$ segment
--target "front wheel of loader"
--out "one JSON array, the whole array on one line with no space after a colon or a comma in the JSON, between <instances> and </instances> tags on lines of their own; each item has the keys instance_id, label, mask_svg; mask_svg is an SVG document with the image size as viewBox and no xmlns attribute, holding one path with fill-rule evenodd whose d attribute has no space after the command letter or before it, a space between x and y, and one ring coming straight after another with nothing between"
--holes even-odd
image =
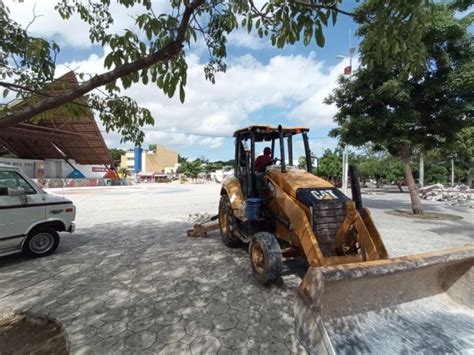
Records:
<instances>
[{"instance_id":1,"label":"front wheel of loader","mask_svg":"<svg viewBox=\"0 0 474 355\"><path fill-rule=\"evenodd\" d=\"M237 237L235 235L236 222L228 196L224 195L220 198L219 209L219 224L221 237L223 244L229 247L238 247L243 244L241 240Z\"/></svg>"},{"instance_id":2,"label":"front wheel of loader","mask_svg":"<svg viewBox=\"0 0 474 355\"><path fill-rule=\"evenodd\" d=\"M259 232L254 235L249 246L249 253L252 269L255 276L258 281L263 284L268 284L276 281L281 278L282 270L282 256L280 247L275 236L267 232Z\"/></svg>"}]
</instances>

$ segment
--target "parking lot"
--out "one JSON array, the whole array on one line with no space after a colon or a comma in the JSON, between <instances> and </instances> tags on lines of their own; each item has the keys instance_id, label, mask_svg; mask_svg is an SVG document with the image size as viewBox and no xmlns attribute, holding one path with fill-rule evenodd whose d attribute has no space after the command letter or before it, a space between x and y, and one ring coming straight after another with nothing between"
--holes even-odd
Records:
<instances>
[{"instance_id":1,"label":"parking lot","mask_svg":"<svg viewBox=\"0 0 474 355\"><path fill-rule=\"evenodd\" d=\"M285 263L283 283L269 287L260 286L253 280L246 251L227 249L220 241L218 231L205 239L189 239L185 231L192 226L194 213L216 214L220 188L219 184L177 185L142 184L137 186L67 189L53 191L72 200L77 207L77 230L73 235L63 234L60 245L55 254L41 259L27 259L17 254L0 259L0 311L27 311L56 319L65 327L72 353L233 353L304 353L294 334L292 309L295 290L305 269L299 264ZM473 209L448 207L436 202L423 202L427 210L456 214L464 218L457 221L417 220L385 214L386 209L410 209L409 194L390 193L363 196L366 205L370 207L377 225L391 256L407 255L474 243Z\"/></svg>"}]
</instances>

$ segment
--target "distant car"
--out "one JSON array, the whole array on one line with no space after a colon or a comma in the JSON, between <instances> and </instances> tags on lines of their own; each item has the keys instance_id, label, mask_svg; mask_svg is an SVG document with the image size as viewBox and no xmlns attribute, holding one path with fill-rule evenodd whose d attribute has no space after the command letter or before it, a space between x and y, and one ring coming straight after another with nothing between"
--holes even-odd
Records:
<instances>
[{"instance_id":1,"label":"distant car","mask_svg":"<svg viewBox=\"0 0 474 355\"><path fill-rule=\"evenodd\" d=\"M74 232L75 228L74 222L76 209L71 201L62 197L47 193L39 187L19 168L12 166L0 164L0 256L23 252L26 256L39 257L49 255L55 251L59 243L59 232Z\"/></svg>"}]
</instances>

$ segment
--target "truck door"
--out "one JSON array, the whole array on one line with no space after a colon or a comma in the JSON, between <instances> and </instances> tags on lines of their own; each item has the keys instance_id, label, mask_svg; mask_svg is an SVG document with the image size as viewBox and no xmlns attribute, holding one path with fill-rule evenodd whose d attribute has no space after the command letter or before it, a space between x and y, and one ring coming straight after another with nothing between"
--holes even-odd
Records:
<instances>
[{"instance_id":1,"label":"truck door","mask_svg":"<svg viewBox=\"0 0 474 355\"><path fill-rule=\"evenodd\" d=\"M2 193L0 196L0 252L4 252L12 249L19 248L30 226L34 223L45 219L45 207L42 199L42 195L37 191L16 171L0 171L0 186ZM26 194L19 196L12 196L7 194L8 188L13 189L22 189Z\"/></svg>"}]
</instances>

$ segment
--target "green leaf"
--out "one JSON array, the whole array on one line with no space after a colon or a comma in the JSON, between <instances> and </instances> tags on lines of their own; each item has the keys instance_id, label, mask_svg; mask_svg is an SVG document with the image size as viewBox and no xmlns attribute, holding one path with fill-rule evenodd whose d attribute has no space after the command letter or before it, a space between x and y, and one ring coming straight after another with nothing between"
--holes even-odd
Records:
<instances>
[{"instance_id":1,"label":"green leaf","mask_svg":"<svg viewBox=\"0 0 474 355\"><path fill-rule=\"evenodd\" d=\"M107 68L111 68L112 65L114 61L114 52L110 52L106 57L104 61L104 66Z\"/></svg>"},{"instance_id":2,"label":"green leaf","mask_svg":"<svg viewBox=\"0 0 474 355\"><path fill-rule=\"evenodd\" d=\"M332 13L332 22L333 26L336 24L337 20L338 12L333 10Z\"/></svg>"},{"instance_id":3,"label":"green leaf","mask_svg":"<svg viewBox=\"0 0 474 355\"><path fill-rule=\"evenodd\" d=\"M318 12L318 17L324 25L325 26L329 25L328 24L328 18L329 14L326 14L322 12Z\"/></svg>"},{"instance_id":4,"label":"green leaf","mask_svg":"<svg viewBox=\"0 0 474 355\"><path fill-rule=\"evenodd\" d=\"M311 25L307 25L304 32L304 45L309 45L311 41L313 33L313 28L312 23Z\"/></svg>"},{"instance_id":5,"label":"green leaf","mask_svg":"<svg viewBox=\"0 0 474 355\"><path fill-rule=\"evenodd\" d=\"M179 92L180 102L183 103L184 103L185 99L185 91L183 85L180 85Z\"/></svg>"},{"instance_id":6,"label":"green leaf","mask_svg":"<svg viewBox=\"0 0 474 355\"><path fill-rule=\"evenodd\" d=\"M325 43L325 39L322 28L320 23L319 23L315 33L316 37L316 41L319 47L324 47Z\"/></svg>"}]
</instances>

